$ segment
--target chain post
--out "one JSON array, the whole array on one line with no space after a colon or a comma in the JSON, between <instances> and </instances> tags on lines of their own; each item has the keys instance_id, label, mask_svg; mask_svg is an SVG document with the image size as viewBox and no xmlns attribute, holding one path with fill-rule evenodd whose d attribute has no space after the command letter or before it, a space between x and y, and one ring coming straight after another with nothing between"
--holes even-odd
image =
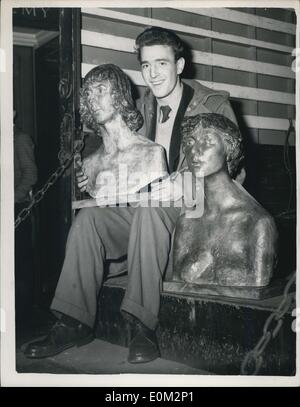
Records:
<instances>
[{"instance_id":1,"label":"chain post","mask_svg":"<svg viewBox=\"0 0 300 407\"><path fill-rule=\"evenodd\" d=\"M262 355L271 340L275 338L278 334L283 324L283 319L286 313L289 310L296 293L289 293L292 286L296 281L296 272L294 272L288 281L285 287L283 294L283 298L281 302L275 311L269 316L265 322L263 329L263 334L257 343L253 350L249 351L243 361L241 367L241 375L256 375L260 371L263 361ZM270 328L272 321L276 321L276 325L272 328ZM254 364L254 370L250 368L251 363Z\"/></svg>"}]
</instances>

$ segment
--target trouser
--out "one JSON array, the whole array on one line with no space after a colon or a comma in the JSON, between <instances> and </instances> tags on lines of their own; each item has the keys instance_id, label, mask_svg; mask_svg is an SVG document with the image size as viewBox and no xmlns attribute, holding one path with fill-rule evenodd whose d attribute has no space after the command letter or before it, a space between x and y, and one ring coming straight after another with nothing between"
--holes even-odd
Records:
<instances>
[{"instance_id":1,"label":"trouser","mask_svg":"<svg viewBox=\"0 0 300 407\"><path fill-rule=\"evenodd\" d=\"M69 233L64 263L51 308L76 319L93 328L95 321L98 295L103 282L105 260L110 260L109 275L117 275L128 269L128 280L127 289L120 309L135 316L150 329L155 329L157 325L163 276L167 268L170 252L172 232L180 212L179 208L136 208L130 207L102 208L97 207L82 209L75 219ZM122 262L118 260L127 255L127 261Z\"/></svg>"}]
</instances>

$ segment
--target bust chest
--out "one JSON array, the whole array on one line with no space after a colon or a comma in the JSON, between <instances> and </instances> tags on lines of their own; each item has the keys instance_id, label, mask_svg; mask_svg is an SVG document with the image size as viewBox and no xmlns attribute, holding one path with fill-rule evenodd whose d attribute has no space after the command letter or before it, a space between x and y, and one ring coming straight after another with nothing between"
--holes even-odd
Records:
<instances>
[{"instance_id":1,"label":"bust chest","mask_svg":"<svg viewBox=\"0 0 300 407\"><path fill-rule=\"evenodd\" d=\"M174 248L174 265L175 275L179 276L183 279L190 282L228 285L232 275L234 280L242 273L249 269L248 257L250 252L250 245L249 238L253 227L250 220L242 217L237 214L228 214L211 218L204 217L197 219L188 219L183 216L180 218L176 227L176 234L180 235L180 242L175 235Z\"/></svg>"}]
</instances>

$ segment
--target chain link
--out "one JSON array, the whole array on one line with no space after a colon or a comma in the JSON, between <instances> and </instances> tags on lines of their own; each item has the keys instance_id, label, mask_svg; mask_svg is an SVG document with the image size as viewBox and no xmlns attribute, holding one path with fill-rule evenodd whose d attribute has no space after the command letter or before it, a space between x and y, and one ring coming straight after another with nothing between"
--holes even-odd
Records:
<instances>
[{"instance_id":1,"label":"chain link","mask_svg":"<svg viewBox=\"0 0 300 407\"><path fill-rule=\"evenodd\" d=\"M287 283L285 287L282 300L278 307L267 319L264 325L263 330L263 334L253 350L250 351L246 356L241 366L241 374L246 375L256 375L260 371L263 361L262 355L271 340L275 338L278 334L283 324L283 319L285 315L290 309L292 303L295 297L295 293L290 293L290 289L296 282L296 272L294 272ZM271 324L274 324L272 328L271 329Z\"/></svg>"},{"instance_id":2,"label":"chain link","mask_svg":"<svg viewBox=\"0 0 300 407\"><path fill-rule=\"evenodd\" d=\"M60 177L68 167L76 154L80 153L83 148L84 144L83 139L84 135L82 131L80 140L75 140L75 146L73 151L70 155L66 157L62 163L56 170L54 173L52 173L46 182L43 187L34 194L30 203L27 207L22 209L18 215L15 221L14 226L16 230L20 224L29 216L32 210L43 198L50 187L53 186Z\"/></svg>"}]
</instances>

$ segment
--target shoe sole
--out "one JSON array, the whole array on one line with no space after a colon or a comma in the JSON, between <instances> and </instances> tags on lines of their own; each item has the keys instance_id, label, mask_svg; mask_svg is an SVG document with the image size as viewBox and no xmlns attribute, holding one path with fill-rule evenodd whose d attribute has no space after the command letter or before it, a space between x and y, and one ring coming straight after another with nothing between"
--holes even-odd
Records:
<instances>
[{"instance_id":1,"label":"shoe sole","mask_svg":"<svg viewBox=\"0 0 300 407\"><path fill-rule=\"evenodd\" d=\"M61 353L70 348L75 346L79 348L91 342L94 338L93 334L89 336L80 340L75 343L71 343L62 347L58 350L55 352L51 352L46 354L40 355L26 354L24 351L24 354L27 358L32 359L41 359L50 357L55 356Z\"/></svg>"}]
</instances>

